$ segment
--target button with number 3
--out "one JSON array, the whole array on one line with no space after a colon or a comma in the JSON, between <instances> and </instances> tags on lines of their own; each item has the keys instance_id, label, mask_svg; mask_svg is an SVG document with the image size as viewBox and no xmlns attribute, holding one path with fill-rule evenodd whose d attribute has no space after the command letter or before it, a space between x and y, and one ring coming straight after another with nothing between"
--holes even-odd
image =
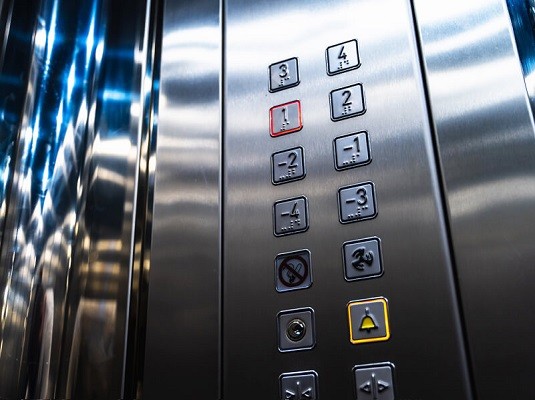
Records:
<instances>
[{"instance_id":1,"label":"button with number 3","mask_svg":"<svg viewBox=\"0 0 535 400\"><path fill-rule=\"evenodd\" d=\"M358 68L360 65L360 60L358 52L358 45L356 40L352 40L328 47L326 51L327 65L327 74L332 75Z\"/></svg>"},{"instance_id":2,"label":"button with number 3","mask_svg":"<svg viewBox=\"0 0 535 400\"><path fill-rule=\"evenodd\" d=\"M341 223L349 223L374 218L377 214L374 186L372 182L365 182L339 189L339 215Z\"/></svg>"},{"instance_id":3,"label":"button with number 3","mask_svg":"<svg viewBox=\"0 0 535 400\"><path fill-rule=\"evenodd\" d=\"M287 60L281 61L274 64L270 65L269 70L270 82L269 91L274 92L288 88L293 87L298 85L300 81L299 80L298 61L295 57Z\"/></svg>"}]
</instances>

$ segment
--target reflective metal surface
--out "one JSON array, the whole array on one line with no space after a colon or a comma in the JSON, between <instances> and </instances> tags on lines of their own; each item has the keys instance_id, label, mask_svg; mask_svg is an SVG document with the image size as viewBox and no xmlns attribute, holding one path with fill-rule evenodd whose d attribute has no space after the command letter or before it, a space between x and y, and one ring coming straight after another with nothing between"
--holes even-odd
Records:
<instances>
[{"instance_id":1,"label":"reflective metal surface","mask_svg":"<svg viewBox=\"0 0 535 400\"><path fill-rule=\"evenodd\" d=\"M319 399L354 399L353 366L390 362L396 366L396 399L471 399L465 355L433 149L409 2L396 0L332 1L310 1L305 8L301 2L228 0L225 12L224 144L223 353L223 399L273 399L279 391L280 374L312 370L317 372ZM347 309L349 301L382 297L388 300L391 338L376 343L350 344ZM377 278L349 282L344 279L342 248L344 242L378 236L383 253L384 274ZM280 353L277 347L277 314L281 311L308 307L314 309L316 343L313 349ZM275 289L274 261L278 253L309 249L314 281L310 288L279 293ZM374 182L378 215L374 219L345 224L339 223L337 189L365 182ZM276 201L304 196L308 201L310 228L305 232L279 237L273 236L273 206ZM372 163L344 171L335 170L333 139L364 130L369 134ZM275 186L271 182L271 153L303 146L307 173L305 179ZM330 91L358 84L363 86L366 108L364 115L332 122L329 100ZM269 109L296 100L301 101L303 129L296 132L272 138L269 133ZM357 39L361 67L329 77L325 57L327 47ZM297 56L300 85L270 94L268 66Z\"/></svg>"},{"instance_id":2,"label":"reflective metal surface","mask_svg":"<svg viewBox=\"0 0 535 400\"><path fill-rule=\"evenodd\" d=\"M535 388L531 384L535 349L532 343L535 332L535 316L532 309L535 298L532 284L535 280L533 237L535 233L535 138L532 117L505 0L477 0L449 3L445 8L442 1L414 0L415 8L420 31L431 104L442 164L458 277L477 393L479 399L521 399L535 398Z\"/></svg>"},{"instance_id":3,"label":"reflective metal surface","mask_svg":"<svg viewBox=\"0 0 535 400\"><path fill-rule=\"evenodd\" d=\"M208 400L219 398L219 351L220 329L219 316L220 288L220 251L220 197L219 193L221 120L220 113L221 34L219 16L219 2L212 0L183 1L169 0L165 3L163 31L160 104L157 146L152 248L144 374L144 399L174 398Z\"/></svg>"},{"instance_id":4,"label":"reflective metal surface","mask_svg":"<svg viewBox=\"0 0 535 400\"><path fill-rule=\"evenodd\" d=\"M142 121L147 115L146 91L154 90L142 84L146 76L147 53L152 47L145 35L150 21L145 17L149 3L139 0L125 8L117 2L102 0L83 0L79 1L43 0L39 5L32 53L30 78L25 98L24 116L19 126L15 171L1 252L0 283L2 289L0 347L0 397L9 399L30 398L88 398L111 399L124 398L125 351L129 327L136 326L128 318L132 299L140 294L131 289L131 281L136 278L132 265L135 238L134 225L138 192L139 164L147 124Z\"/></svg>"}]
</instances>

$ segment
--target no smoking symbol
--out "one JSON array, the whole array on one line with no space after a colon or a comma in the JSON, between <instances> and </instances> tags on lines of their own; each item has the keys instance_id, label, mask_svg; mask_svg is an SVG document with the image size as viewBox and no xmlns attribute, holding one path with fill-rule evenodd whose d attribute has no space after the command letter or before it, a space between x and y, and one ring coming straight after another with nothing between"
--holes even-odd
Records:
<instances>
[{"instance_id":1,"label":"no smoking symbol","mask_svg":"<svg viewBox=\"0 0 535 400\"><path fill-rule=\"evenodd\" d=\"M309 269L308 262L302 257L298 255L292 255L283 259L278 269L278 273L279 281L285 286L291 288L296 287L302 285L306 281L309 274Z\"/></svg>"}]
</instances>

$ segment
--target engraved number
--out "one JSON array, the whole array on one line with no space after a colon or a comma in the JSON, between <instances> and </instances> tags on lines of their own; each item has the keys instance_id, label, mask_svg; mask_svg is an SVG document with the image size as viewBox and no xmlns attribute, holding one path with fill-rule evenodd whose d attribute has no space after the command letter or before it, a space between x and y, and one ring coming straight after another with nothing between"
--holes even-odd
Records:
<instances>
[{"instance_id":1,"label":"engraved number","mask_svg":"<svg viewBox=\"0 0 535 400\"><path fill-rule=\"evenodd\" d=\"M359 153L360 153L360 143L358 135L357 137L355 137L354 141L356 144L356 152Z\"/></svg>"},{"instance_id":2,"label":"engraved number","mask_svg":"<svg viewBox=\"0 0 535 400\"><path fill-rule=\"evenodd\" d=\"M342 97L345 98L343 103L342 106L348 106L352 105L352 102L350 101L349 100L351 96L351 91L347 90L346 90L342 93Z\"/></svg>"},{"instance_id":3,"label":"engraved number","mask_svg":"<svg viewBox=\"0 0 535 400\"><path fill-rule=\"evenodd\" d=\"M292 210L290 214L291 217L298 217L300 214L299 209L297 207L297 202L294 202L294 204Z\"/></svg>"},{"instance_id":4,"label":"engraved number","mask_svg":"<svg viewBox=\"0 0 535 400\"><path fill-rule=\"evenodd\" d=\"M345 46L342 46L340 50L340 52L338 56L338 59L343 59L344 61L347 57L347 56L344 50Z\"/></svg>"},{"instance_id":5,"label":"engraved number","mask_svg":"<svg viewBox=\"0 0 535 400\"><path fill-rule=\"evenodd\" d=\"M357 200L357 204L361 206L365 205L368 201L367 193L365 188L360 188L358 189L357 189L356 193L359 197Z\"/></svg>"},{"instance_id":6,"label":"engraved number","mask_svg":"<svg viewBox=\"0 0 535 400\"><path fill-rule=\"evenodd\" d=\"M289 166L287 167L291 168L295 168L299 166L298 165L296 162L296 160L298 156L297 152L293 151L288 156L290 160Z\"/></svg>"},{"instance_id":7,"label":"engraved number","mask_svg":"<svg viewBox=\"0 0 535 400\"><path fill-rule=\"evenodd\" d=\"M279 68L281 72L279 73L279 77L281 78L285 78L287 77L289 73L288 69L288 65L285 63L284 63L280 65Z\"/></svg>"},{"instance_id":8,"label":"engraved number","mask_svg":"<svg viewBox=\"0 0 535 400\"><path fill-rule=\"evenodd\" d=\"M288 112L287 108L285 107L284 106L281 110L283 114L284 120L285 123L289 123Z\"/></svg>"}]
</instances>

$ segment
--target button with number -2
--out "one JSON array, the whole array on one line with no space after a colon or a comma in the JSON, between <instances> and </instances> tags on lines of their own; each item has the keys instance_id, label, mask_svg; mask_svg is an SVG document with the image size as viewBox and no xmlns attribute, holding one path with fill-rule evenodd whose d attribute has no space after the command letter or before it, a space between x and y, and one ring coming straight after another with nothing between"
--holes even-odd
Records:
<instances>
[{"instance_id":1,"label":"button with number -2","mask_svg":"<svg viewBox=\"0 0 535 400\"><path fill-rule=\"evenodd\" d=\"M377 215L374 186L372 182L366 182L355 185L339 189L338 195L339 199L339 217L341 223L348 223L373 218Z\"/></svg>"},{"instance_id":2,"label":"button with number -2","mask_svg":"<svg viewBox=\"0 0 535 400\"><path fill-rule=\"evenodd\" d=\"M272 180L273 184L280 184L305 178L305 172L303 148L299 147L298 147L272 154Z\"/></svg>"}]
</instances>

